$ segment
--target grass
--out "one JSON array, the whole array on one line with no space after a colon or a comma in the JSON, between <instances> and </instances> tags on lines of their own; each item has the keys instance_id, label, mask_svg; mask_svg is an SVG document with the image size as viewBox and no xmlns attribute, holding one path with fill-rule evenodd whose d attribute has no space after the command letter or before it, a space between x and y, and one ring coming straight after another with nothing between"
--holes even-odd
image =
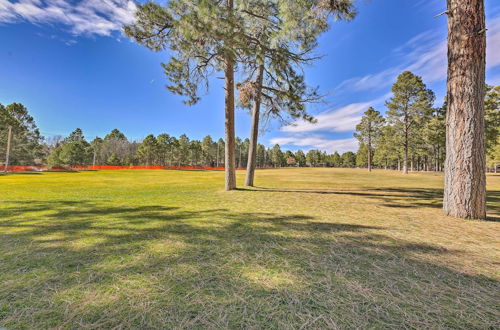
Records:
<instances>
[{"instance_id":1,"label":"grass","mask_svg":"<svg viewBox=\"0 0 500 330\"><path fill-rule=\"evenodd\" d=\"M8 175L0 177L0 326L8 329L75 328L281 328L498 328L500 306L499 265L500 176L488 175L489 221L462 220L443 216L441 212L442 175L431 173L403 175L390 171L376 171L370 174L362 170L317 169L258 170L256 188L223 192L223 172L155 171L106 171L71 173L46 173L35 175ZM242 186L244 171L238 173L238 183Z\"/></svg>"}]
</instances>

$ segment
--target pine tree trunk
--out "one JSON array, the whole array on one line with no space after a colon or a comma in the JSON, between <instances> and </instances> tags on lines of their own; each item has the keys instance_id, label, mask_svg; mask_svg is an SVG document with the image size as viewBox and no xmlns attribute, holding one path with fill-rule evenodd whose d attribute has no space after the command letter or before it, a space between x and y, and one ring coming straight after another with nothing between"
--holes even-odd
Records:
<instances>
[{"instance_id":1,"label":"pine tree trunk","mask_svg":"<svg viewBox=\"0 0 500 330\"><path fill-rule=\"evenodd\" d=\"M225 161L224 159L225 167L225 190L228 191L236 188L235 159L235 143L234 100L234 61L233 56L228 54L225 59ZM227 0L227 6L230 17L232 16L233 4L233 0Z\"/></svg>"},{"instance_id":2,"label":"pine tree trunk","mask_svg":"<svg viewBox=\"0 0 500 330\"><path fill-rule=\"evenodd\" d=\"M371 166L371 135L369 131L368 138L368 170L370 173L372 169Z\"/></svg>"},{"instance_id":3,"label":"pine tree trunk","mask_svg":"<svg viewBox=\"0 0 500 330\"><path fill-rule=\"evenodd\" d=\"M439 161L438 150L436 150L435 153L434 169L434 171L437 171L435 172L439 171Z\"/></svg>"},{"instance_id":4,"label":"pine tree trunk","mask_svg":"<svg viewBox=\"0 0 500 330\"><path fill-rule=\"evenodd\" d=\"M404 150L403 168L403 174L408 174L408 147L409 146L405 145Z\"/></svg>"},{"instance_id":5,"label":"pine tree trunk","mask_svg":"<svg viewBox=\"0 0 500 330\"><path fill-rule=\"evenodd\" d=\"M226 58L225 81L225 163L225 190L229 191L236 188L235 163L235 145L234 100L234 66L232 58Z\"/></svg>"},{"instance_id":6,"label":"pine tree trunk","mask_svg":"<svg viewBox=\"0 0 500 330\"><path fill-rule=\"evenodd\" d=\"M408 174L408 133L408 128L405 128L404 133L404 150L403 169L403 174ZM405 119L405 126L407 125L406 122L406 116Z\"/></svg>"},{"instance_id":7,"label":"pine tree trunk","mask_svg":"<svg viewBox=\"0 0 500 330\"><path fill-rule=\"evenodd\" d=\"M217 146L216 159L216 167L219 167L219 145L217 142Z\"/></svg>"},{"instance_id":8,"label":"pine tree trunk","mask_svg":"<svg viewBox=\"0 0 500 330\"><path fill-rule=\"evenodd\" d=\"M257 89L253 107L251 133L248 153L247 170L245 182L245 186L254 186L254 180L256 164L256 158L258 142L258 135L260 114L261 94L263 79L263 74L264 66L260 65L258 74L257 79Z\"/></svg>"},{"instance_id":9,"label":"pine tree trunk","mask_svg":"<svg viewBox=\"0 0 500 330\"><path fill-rule=\"evenodd\" d=\"M239 153L238 164L238 168L242 168L242 145L240 145L239 148Z\"/></svg>"},{"instance_id":10,"label":"pine tree trunk","mask_svg":"<svg viewBox=\"0 0 500 330\"><path fill-rule=\"evenodd\" d=\"M443 206L445 214L456 217L482 219L486 218L486 196L484 118L485 62L485 50L486 46L484 0L448 0L448 73L447 88L448 108L446 122L446 149L444 201Z\"/></svg>"}]
</instances>

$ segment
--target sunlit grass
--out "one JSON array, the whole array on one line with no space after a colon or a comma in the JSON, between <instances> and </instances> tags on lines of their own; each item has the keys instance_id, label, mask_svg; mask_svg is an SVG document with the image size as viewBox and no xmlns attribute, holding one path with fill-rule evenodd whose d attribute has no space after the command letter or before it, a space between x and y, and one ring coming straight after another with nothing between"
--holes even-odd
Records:
<instances>
[{"instance_id":1,"label":"sunlit grass","mask_svg":"<svg viewBox=\"0 0 500 330\"><path fill-rule=\"evenodd\" d=\"M14 328L301 328L405 327L416 328L492 328L498 325L500 305L499 275L500 176L488 175L489 221L472 221L444 217L441 211L442 175L433 173L402 175L396 172L379 170L370 174L362 170L318 169L261 170L257 172L256 188L223 192L223 172L181 171L109 171L0 176L0 327ZM242 187L244 172L238 172L238 181Z\"/></svg>"}]
</instances>

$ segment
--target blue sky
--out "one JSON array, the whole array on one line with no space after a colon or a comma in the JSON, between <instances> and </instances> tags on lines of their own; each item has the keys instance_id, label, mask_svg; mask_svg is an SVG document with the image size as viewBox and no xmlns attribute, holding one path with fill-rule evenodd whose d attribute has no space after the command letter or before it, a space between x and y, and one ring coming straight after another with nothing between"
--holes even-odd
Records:
<instances>
[{"instance_id":1,"label":"blue sky","mask_svg":"<svg viewBox=\"0 0 500 330\"><path fill-rule=\"evenodd\" d=\"M127 0L0 0L0 103L21 102L27 106L45 136L66 135L77 127L81 127L87 137L102 136L114 128L120 129L131 139L141 139L150 133L157 134L165 132L177 136L183 133L199 139L208 134L222 138L224 130L224 111L221 73L212 79L210 89L198 105L190 107L182 104L182 99L169 93L165 88L166 81L159 63L167 61L168 53L155 53L135 44L122 35L120 26L133 20L134 2ZM445 0L365 0L356 2L359 14L353 22L334 22L331 29L321 37L318 53L325 56L306 70L307 81L328 95L325 104L310 106L309 111L319 119L316 125L301 122L281 128L277 123L272 123L259 139L266 145L277 143L291 150L317 148L330 152L356 150L357 144L352 135L354 127L368 106L373 106L384 113L384 102L390 95L390 88L399 73L407 69L422 76L427 85L435 91L439 105L445 93L446 63L446 16L433 17L445 10ZM486 0L488 37L487 80L490 84L500 84L500 1ZM243 138L248 137L250 121L247 111L237 110L236 134Z\"/></svg>"}]
</instances>

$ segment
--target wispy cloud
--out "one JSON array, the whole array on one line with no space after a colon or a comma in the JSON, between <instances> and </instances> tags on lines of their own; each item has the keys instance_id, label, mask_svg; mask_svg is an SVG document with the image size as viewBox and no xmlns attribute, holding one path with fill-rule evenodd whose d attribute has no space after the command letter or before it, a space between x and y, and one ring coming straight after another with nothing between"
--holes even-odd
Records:
<instances>
[{"instance_id":1,"label":"wispy cloud","mask_svg":"<svg viewBox=\"0 0 500 330\"><path fill-rule=\"evenodd\" d=\"M392 55L398 59L401 64L378 72L359 77L352 78L344 81L336 89L336 93L373 90L386 90L395 81L398 74L405 70L409 70L422 76L426 84L446 80L447 60L447 49L446 36L434 31L427 31L417 35L392 51ZM372 101L354 103L338 108L325 111L315 116L319 122L313 124L302 121L284 127L280 130L287 136L274 138L270 142L290 146L314 148L330 152L339 151L337 152L353 151L357 149L357 140L353 138L341 139L329 139L324 135L317 135L322 132L345 132L354 131L361 118L364 111L370 106L377 106L390 97L390 92ZM487 68L490 69L500 65L500 17L495 17L487 20ZM491 78L490 84L496 82L499 78L496 76ZM421 0L420 5L426 3Z\"/></svg>"},{"instance_id":2,"label":"wispy cloud","mask_svg":"<svg viewBox=\"0 0 500 330\"><path fill-rule=\"evenodd\" d=\"M384 101L390 94L386 94L381 97L367 102L353 103L342 107L329 110L322 112L315 116L317 121L315 124L301 120L296 122L291 125L286 126L281 129L283 132L296 133L300 133L316 131L335 132L345 132L354 130L356 125L358 124L364 111L369 107L378 105L384 102Z\"/></svg>"},{"instance_id":3,"label":"wispy cloud","mask_svg":"<svg viewBox=\"0 0 500 330\"><path fill-rule=\"evenodd\" d=\"M487 21L487 29L488 27L487 36L487 58L486 62L487 68L492 68L500 65L500 16L493 19Z\"/></svg>"},{"instance_id":4,"label":"wispy cloud","mask_svg":"<svg viewBox=\"0 0 500 330\"><path fill-rule=\"evenodd\" d=\"M337 139L335 140L326 138L320 135L315 135L313 136L301 137L297 136L291 137L279 137L271 139L270 142L273 144L279 144L282 146L287 146L291 147L295 149L317 149L325 151L331 153L337 152L342 153L349 151L353 151L357 150L358 144L356 138Z\"/></svg>"},{"instance_id":5,"label":"wispy cloud","mask_svg":"<svg viewBox=\"0 0 500 330\"><path fill-rule=\"evenodd\" d=\"M374 73L359 77L351 78L341 83L336 89L337 93L347 90L354 91L363 91L377 89L384 89L391 85L395 80L398 74L403 71L408 70L422 76L425 82L428 83L445 80L447 69L447 44L445 35L432 31L426 31L417 35L409 40L401 46L396 48L392 51L392 56L396 57L402 62L399 65ZM488 29L487 36L487 70L500 65L500 29L500 16L487 19L487 25Z\"/></svg>"},{"instance_id":6,"label":"wispy cloud","mask_svg":"<svg viewBox=\"0 0 500 330\"><path fill-rule=\"evenodd\" d=\"M344 132L353 131L361 119L363 113L368 107L380 105L390 94L386 94L379 98L366 102L354 103L338 108L322 112L315 116L318 122L314 124L300 120L292 125L285 126L280 130L287 135L282 137L277 137L270 140L272 144L277 144L294 147L323 150L332 153L336 151L343 153L347 151L355 151L357 148L357 141L355 138L335 139L330 139L316 132Z\"/></svg>"},{"instance_id":7,"label":"wispy cloud","mask_svg":"<svg viewBox=\"0 0 500 330\"><path fill-rule=\"evenodd\" d=\"M15 23L24 21L36 24L61 24L67 26L71 34L76 35L100 35L107 36L116 31L120 31L123 25L133 22L136 8L134 1L130 0L82 0L76 3L69 0L21 0L14 2L10 0L0 0L0 23Z\"/></svg>"},{"instance_id":8,"label":"wispy cloud","mask_svg":"<svg viewBox=\"0 0 500 330\"><path fill-rule=\"evenodd\" d=\"M413 7L418 11L428 11L435 12L435 15L436 14L440 13L437 11L444 11L446 7L446 1L438 0L415 0Z\"/></svg>"}]
</instances>

